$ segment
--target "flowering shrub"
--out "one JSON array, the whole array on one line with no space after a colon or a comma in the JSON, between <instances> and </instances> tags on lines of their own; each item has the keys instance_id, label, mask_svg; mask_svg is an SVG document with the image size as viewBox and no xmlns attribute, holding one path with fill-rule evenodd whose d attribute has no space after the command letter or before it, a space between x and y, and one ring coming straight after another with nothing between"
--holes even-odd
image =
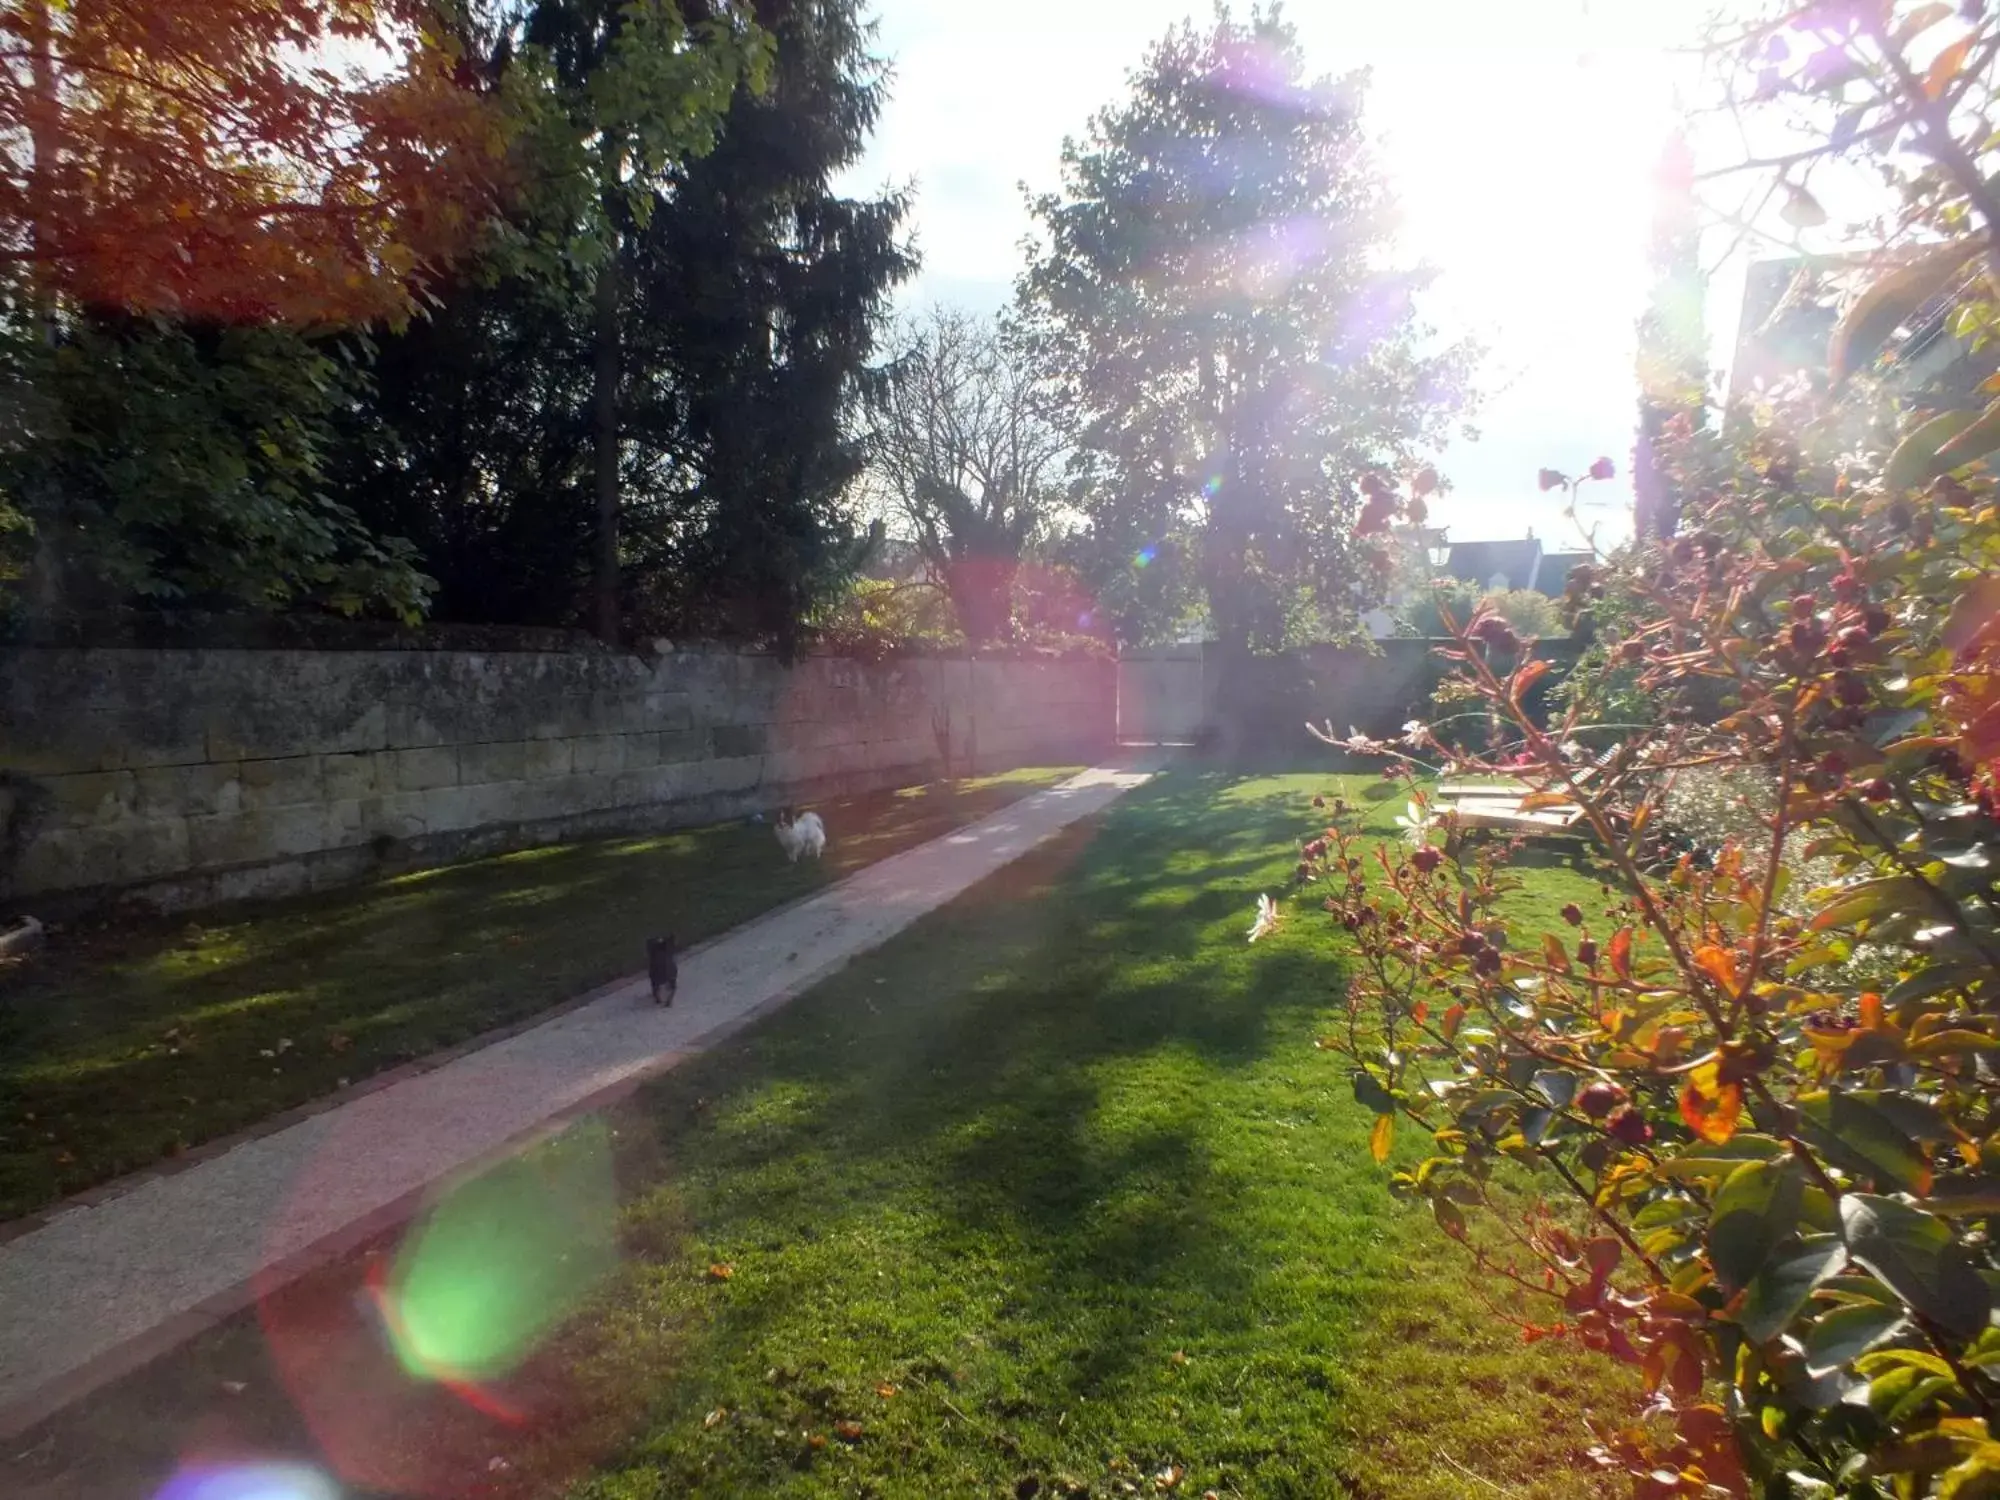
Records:
<instances>
[{"instance_id":1,"label":"flowering shrub","mask_svg":"<svg viewBox=\"0 0 2000 1500\"><path fill-rule=\"evenodd\" d=\"M1339 808L1307 845L1301 876L1354 938L1345 1023L1323 1042L1349 1062L1355 1096L1377 1115L1370 1149L1387 1163L1399 1129L1423 1144L1391 1177L1476 1259L1527 1339L1562 1338L1642 1370L1650 1404L1643 1420L1599 1435L1591 1456L1645 1497L1716 1494L1973 1498L2000 1494L2000 487L2000 380L1876 381L1898 329L1943 319L1976 350L2000 322L2000 204L1993 169L1999 20L1987 5L1773 2L1721 27L1712 50L1732 119L1780 119L1780 151L1743 164L1775 174L1787 224L1810 229L1828 218L1802 183L1815 156L1860 160L1901 196L1897 222L1920 232L1846 308L1830 342L1826 390L1770 390L1716 431L1681 413L1647 450L1680 529L1572 579L1570 607L1591 612L1597 638L1552 723L1524 706L1543 673L1509 623L1483 608L1453 630L1458 689L1497 729L1475 752L1417 724L1395 745L1352 748L1521 779L1524 811L1573 809L1604 883L1602 899L1566 907L1551 931L1517 917L1507 843L1482 843L1412 777L1414 843L1368 846ZM1725 788L1712 817L1678 852L1662 833L1687 777ZM1534 1191L1527 1213L1495 1187L1510 1162ZM1634 726L1608 737L1610 704L1629 705Z\"/></svg>"},{"instance_id":2,"label":"flowering shrub","mask_svg":"<svg viewBox=\"0 0 2000 1500\"><path fill-rule=\"evenodd\" d=\"M1566 907L1560 931L1527 931L1507 915L1507 844L1476 842L1413 781L1409 841L1371 849L1341 813L1306 848L1306 870L1356 944L1346 1028L1326 1043L1351 1061L1356 1097L1376 1112L1375 1155L1386 1160L1399 1120L1426 1139L1423 1158L1392 1178L1520 1299L1514 1315L1528 1338L1564 1337L1643 1368L1658 1422L1603 1436L1595 1457L1632 1474L1636 1493L2000 1494L2000 1330L1992 1326L2000 1262L1988 1233L2000 1191L2000 904L1993 881L2000 854L2000 509L1983 467L1895 486L1851 456L1823 459L1794 442L1779 473L1755 463L1694 511L1692 533L1639 555L1620 584L1642 603L1599 670L1628 669L1656 703L1719 702L1717 715L1667 714L1595 767L1567 721L1541 728L1522 703L1546 666L1489 610L1457 627L1451 656L1463 685L1513 736L1504 752L1456 752L1450 769L1515 775L1529 787L1525 808L1577 807L1606 881L1602 905ZM1750 789L1712 849L1659 862L1652 838L1676 780L1692 775ZM1493 1169L1519 1161L1552 1189L1527 1220L1494 1210ZM1893 959L1880 990L1857 990L1850 960L1864 941ZM1398 746L1349 745L1402 757L1438 752L1421 725ZM1815 889L1800 880L1801 858L1831 875Z\"/></svg>"}]
</instances>

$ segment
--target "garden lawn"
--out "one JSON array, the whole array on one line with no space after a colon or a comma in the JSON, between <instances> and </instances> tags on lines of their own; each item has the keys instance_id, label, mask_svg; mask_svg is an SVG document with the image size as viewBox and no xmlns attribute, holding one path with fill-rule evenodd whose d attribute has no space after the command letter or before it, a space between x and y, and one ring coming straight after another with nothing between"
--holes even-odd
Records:
<instances>
[{"instance_id":1,"label":"garden lawn","mask_svg":"<svg viewBox=\"0 0 2000 1500\"><path fill-rule=\"evenodd\" d=\"M756 1028L650 1085L604 1120L552 1145L530 1179L608 1139L623 1197L626 1258L584 1317L489 1395L533 1414L514 1431L400 1372L352 1322L354 1268L295 1290L296 1310L237 1320L51 1429L0 1483L36 1500L110 1493L114 1478L160 1483L191 1430L243 1452L315 1454L361 1492L638 1497L1189 1495L1284 1497L1563 1497L1623 1492L1580 1466L1588 1416L1615 1425L1637 1401L1630 1376L1572 1347L1528 1346L1486 1310L1465 1259L1422 1210L1391 1199L1341 1062L1313 1047L1340 995L1341 934L1310 891L1288 896L1277 934L1245 942L1258 892L1285 893L1314 790L1364 797L1360 778L1225 779L1173 771L989 880ZM348 1392L366 1386L397 1420L315 1421L309 1436L271 1367L284 1328L310 1328L318 1378ZM1519 900L1553 912L1596 886L1558 859L1531 857ZM1374 805L1373 826L1388 834L1401 797Z\"/></svg>"},{"instance_id":2,"label":"garden lawn","mask_svg":"<svg viewBox=\"0 0 2000 1500\"><path fill-rule=\"evenodd\" d=\"M831 837L824 862L787 865L768 825L737 822L644 838L571 843L432 869L349 889L178 920L122 917L101 925L60 931L42 955L0 970L0 1221L254 1123L386 1068L537 1014L587 989L644 968L643 938L672 932L684 948L1061 780L1077 768L1035 768L943 786L920 787L818 803Z\"/></svg>"}]
</instances>

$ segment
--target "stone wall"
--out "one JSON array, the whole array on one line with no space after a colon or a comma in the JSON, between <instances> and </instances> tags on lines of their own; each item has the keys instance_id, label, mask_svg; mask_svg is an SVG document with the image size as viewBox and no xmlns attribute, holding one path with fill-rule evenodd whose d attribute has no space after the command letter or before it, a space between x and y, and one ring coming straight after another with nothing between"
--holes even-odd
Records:
<instances>
[{"instance_id":1,"label":"stone wall","mask_svg":"<svg viewBox=\"0 0 2000 1500\"><path fill-rule=\"evenodd\" d=\"M650 655L571 651L133 649L29 646L0 650L0 896L11 909L57 910L123 894L171 909L314 888L467 855L607 832L685 825L829 795L927 781L941 770L936 724L948 713L956 773L1090 760L1115 741L1115 670L1108 661L905 658L875 663L816 656L787 667L768 655L706 649Z\"/></svg>"}]
</instances>

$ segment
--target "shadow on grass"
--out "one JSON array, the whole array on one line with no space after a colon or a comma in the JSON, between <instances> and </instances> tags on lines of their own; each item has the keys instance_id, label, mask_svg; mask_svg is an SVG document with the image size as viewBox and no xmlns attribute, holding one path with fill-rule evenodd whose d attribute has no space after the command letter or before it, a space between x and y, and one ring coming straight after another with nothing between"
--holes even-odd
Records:
<instances>
[{"instance_id":1,"label":"shadow on grass","mask_svg":"<svg viewBox=\"0 0 2000 1500\"><path fill-rule=\"evenodd\" d=\"M1569 1462L1582 1373L1481 1328L1462 1271L1385 1192L1342 1072L1309 1045L1342 980L1336 929L1298 903L1273 940L1244 942L1256 893L1280 888L1311 818L1304 786L1177 771L1028 855L753 1030L647 1087L613 1113L629 1263L594 1311L505 1385L532 1420L503 1430L396 1370L351 1312L356 1266L286 1294L342 1382L397 1392L366 1444L418 1476L484 1474L478 1493L503 1496L1052 1494L1077 1474L1099 1495L1185 1469L1185 1490L1287 1497L1463 1495L1464 1474L1436 1458L1439 1436L1523 1496L1591 1494ZM255 1321L239 1320L53 1430L41 1468L0 1469L37 1500L105 1494L112 1472L158 1472L190 1431L225 1428L238 1447L329 1459L324 1423L308 1429L276 1379Z\"/></svg>"},{"instance_id":2,"label":"shadow on grass","mask_svg":"<svg viewBox=\"0 0 2000 1500\"><path fill-rule=\"evenodd\" d=\"M63 934L39 960L0 975L0 1221L266 1117L383 1069L526 1017L642 966L644 937L671 932L687 947L778 905L806 896L866 865L990 814L1068 773L1054 768L820 803L832 836L824 861L786 864L768 827L739 822L653 836L560 845L443 867L306 898L204 914L193 920L130 918Z\"/></svg>"}]
</instances>

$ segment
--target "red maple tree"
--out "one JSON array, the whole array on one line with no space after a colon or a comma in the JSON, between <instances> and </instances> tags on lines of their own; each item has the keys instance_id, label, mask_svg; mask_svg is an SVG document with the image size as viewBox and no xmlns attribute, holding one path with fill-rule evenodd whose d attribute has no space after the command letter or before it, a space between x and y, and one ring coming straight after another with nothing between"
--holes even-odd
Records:
<instances>
[{"instance_id":1,"label":"red maple tree","mask_svg":"<svg viewBox=\"0 0 2000 1500\"><path fill-rule=\"evenodd\" d=\"M424 0L0 0L0 267L12 267L28 296L232 321L356 322L407 315L417 293L414 272L463 248L494 190L505 144L501 113Z\"/></svg>"}]
</instances>

